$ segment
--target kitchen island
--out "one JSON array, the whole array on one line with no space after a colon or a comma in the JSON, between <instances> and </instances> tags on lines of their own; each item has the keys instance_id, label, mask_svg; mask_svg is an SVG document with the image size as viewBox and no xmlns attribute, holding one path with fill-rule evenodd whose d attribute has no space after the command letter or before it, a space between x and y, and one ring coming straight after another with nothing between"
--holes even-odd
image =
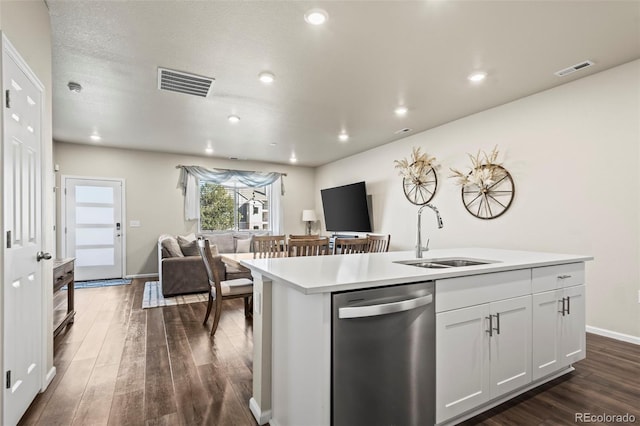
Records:
<instances>
[{"instance_id":1,"label":"kitchen island","mask_svg":"<svg viewBox=\"0 0 640 426\"><path fill-rule=\"evenodd\" d=\"M254 323L253 396L250 407L258 423L276 425L331 425L331 383L332 295L340 292L430 281L435 282L436 342L436 424L453 424L498 404L518 394L571 370L570 363L584 358L584 262L593 258L586 256L475 248L435 250L424 253L423 260L468 259L488 262L472 266L425 268L396 262L415 259L414 252L399 252L288 258L243 260L242 264L251 269L254 280ZM509 361L496 364L496 353L504 360L504 351L520 351ZM496 332L502 327L502 334L494 336L494 317L498 322ZM455 337L447 332L456 329Z\"/></svg>"}]
</instances>

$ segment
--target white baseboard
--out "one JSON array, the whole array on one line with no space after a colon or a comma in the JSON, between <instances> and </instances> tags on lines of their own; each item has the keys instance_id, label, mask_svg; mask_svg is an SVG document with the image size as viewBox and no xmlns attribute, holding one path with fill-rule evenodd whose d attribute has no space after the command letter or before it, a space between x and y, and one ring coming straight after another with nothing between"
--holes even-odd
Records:
<instances>
[{"instance_id":1,"label":"white baseboard","mask_svg":"<svg viewBox=\"0 0 640 426\"><path fill-rule=\"evenodd\" d=\"M259 425L263 425L271 420L271 410L262 411L256 400L252 397L249 402L249 407L255 419ZM277 426L273 423L269 423L273 426Z\"/></svg>"},{"instance_id":2,"label":"white baseboard","mask_svg":"<svg viewBox=\"0 0 640 426\"><path fill-rule=\"evenodd\" d=\"M640 345L640 337L625 334L608 330L586 325L586 330L587 332L614 339L634 344Z\"/></svg>"},{"instance_id":3,"label":"white baseboard","mask_svg":"<svg viewBox=\"0 0 640 426\"><path fill-rule=\"evenodd\" d=\"M153 278L153 277L157 278L159 274L155 273L149 273L147 274L136 274L126 275L125 277L126 279L145 278Z\"/></svg>"},{"instance_id":4,"label":"white baseboard","mask_svg":"<svg viewBox=\"0 0 640 426\"><path fill-rule=\"evenodd\" d=\"M41 392L44 392L48 387L56 375L56 368L54 365L49 371L46 375L44 379L44 382L42 387Z\"/></svg>"}]
</instances>

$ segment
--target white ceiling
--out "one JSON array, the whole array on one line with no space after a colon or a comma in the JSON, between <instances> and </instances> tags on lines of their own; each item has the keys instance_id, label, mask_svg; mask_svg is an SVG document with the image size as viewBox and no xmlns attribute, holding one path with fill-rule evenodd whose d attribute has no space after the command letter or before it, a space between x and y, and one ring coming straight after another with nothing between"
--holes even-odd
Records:
<instances>
[{"instance_id":1,"label":"white ceiling","mask_svg":"<svg viewBox=\"0 0 640 426\"><path fill-rule=\"evenodd\" d=\"M640 58L640 1L346 1L338 2L286 1L78 1L48 0L53 28L53 134L56 141L93 144L89 136L96 131L102 138L100 145L206 156L204 149L210 144L215 156L284 163L295 153L299 165L318 166L401 138L395 131L410 127L414 133ZM165 67L216 78L210 96L204 98L157 90L157 67ZM326 25L315 27L304 22L303 13L318 6L330 14ZM559 79L553 72L588 59L596 62L594 66ZM473 84L465 77L474 70L486 70L488 77L482 84ZM258 82L257 75L265 69L276 74L276 80L270 87ZM410 109L404 118L396 117L392 110L401 103ZM66 88L69 81L81 83L83 91L75 94ZM351 137L347 143L338 141L338 133L344 129ZM235 113L242 121L232 125L226 118Z\"/></svg>"}]
</instances>

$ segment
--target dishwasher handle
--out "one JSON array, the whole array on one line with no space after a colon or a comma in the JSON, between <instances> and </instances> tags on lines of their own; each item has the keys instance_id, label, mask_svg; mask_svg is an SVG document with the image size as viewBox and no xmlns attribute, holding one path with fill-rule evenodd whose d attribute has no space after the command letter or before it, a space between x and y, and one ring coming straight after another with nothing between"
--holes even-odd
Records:
<instances>
[{"instance_id":1,"label":"dishwasher handle","mask_svg":"<svg viewBox=\"0 0 640 426\"><path fill-rule=\"evenodd\" d=\"M394 302L371 305L352 307L343 307L338 309L338 319L344 319L377 316L411 310L432 303L433 299L432 293L427 295L411 299Z\"/></svg>"}]
</instances>

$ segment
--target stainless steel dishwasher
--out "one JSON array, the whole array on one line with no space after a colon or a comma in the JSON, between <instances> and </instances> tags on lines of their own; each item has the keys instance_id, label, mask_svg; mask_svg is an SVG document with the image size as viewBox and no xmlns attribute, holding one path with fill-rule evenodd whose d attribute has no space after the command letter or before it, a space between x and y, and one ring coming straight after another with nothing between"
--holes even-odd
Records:
<instances>
[{"instance_id":1,"label":"stainless steel dishwasher","mask_svg":"<svg viewBox=\"0 0 640 426\"><path fill-rule=\"evenodd\" d=\"M435 424L435 294L433 281L371 289L334 293L332 299L332 424L336 426L378 425L417 426L426 426Z\"/></svg>"}]
</instances>

